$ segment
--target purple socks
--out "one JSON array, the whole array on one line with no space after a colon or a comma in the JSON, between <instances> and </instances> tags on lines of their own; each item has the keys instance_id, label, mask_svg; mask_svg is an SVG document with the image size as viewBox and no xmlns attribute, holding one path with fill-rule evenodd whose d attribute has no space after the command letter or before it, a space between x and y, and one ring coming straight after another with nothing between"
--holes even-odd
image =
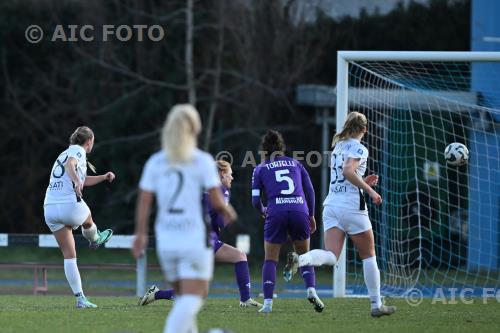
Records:
<instances>
[{"instance_id":1,"label":"purple socks","mask_svg":"<svg viewBox=\"0 0 500 333\"><path fill-rule=\"evenodd\" d=\"M236 263L234 267L235 271L236 279L238 286L240 294L240 301L244 302L250 299L250 278L248 262L246 261L241 261Z\"/></svg>"},{"instance_id":2,"label":"purple socks","mask_svg":"<svg viewBox=\"0 0 500 333\"><path fill-rule=\"evenodd\" d=\"M315 288L315 271L313 266L304 266L299 268L299 269L304 281L306 289L309 288Z\"/></svg>"},{"instance_id":3,"label":"purple socks","mask_svg":"<svg viewBox=\"0 0 500 333\"><path fill-rule=\"evenodd\" d=\"M264 299L273 299L273 295L274 291L276 276L276 270L277 262L272 260L265 260L262 271L262 277L263 289Z\"/></svg>"},{"instance_id":4,"label":"purple socks","mask_svg":"<svg viewBox=\"0 0 500 333\"><path fill-rule=\"evenodd\" d=\"M155 300L161 299L165 299L170 300L173 298L174 294L174 290L173 289L169 289L167 290L160 290L155 293Z\"/></svg>"}]
</instances>

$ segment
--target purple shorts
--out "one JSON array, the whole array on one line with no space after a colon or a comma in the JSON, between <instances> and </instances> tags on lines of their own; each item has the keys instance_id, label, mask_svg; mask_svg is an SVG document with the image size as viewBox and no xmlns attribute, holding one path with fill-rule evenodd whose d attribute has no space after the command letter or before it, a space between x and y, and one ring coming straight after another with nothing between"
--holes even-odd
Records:
<instances>
[{"instance_id":1,"label":"purple shorts","mask_svg":"<svg viewBox=\"0 0 500 333\"><path fill-rule=\"evenodd\" d=\"M218 235L214 232L211 232L212 243L214 251L215 254L224 244L221 240L220 242Z\"/></svg>"},{"instance_id":2,"label":"purple shorts","mask_svg":"<svg viewBox=\"0 0 500 333\"><path fill-rule=\"evenodd\" d=\"M293 241L298 240L307 240L310 236L310 226L308 214L298 211L282 211L266 218L264 226L264 240L270 243L282 244L287 241L288 234Z\"/></svg>"}]
</instances>

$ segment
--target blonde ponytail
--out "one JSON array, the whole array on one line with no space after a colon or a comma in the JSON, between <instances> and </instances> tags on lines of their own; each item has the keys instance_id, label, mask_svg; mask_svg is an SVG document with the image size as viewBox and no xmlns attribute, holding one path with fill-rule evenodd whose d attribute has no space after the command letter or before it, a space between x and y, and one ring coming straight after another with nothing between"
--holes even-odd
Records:
<instances>
[{"instance_id":1,"label":"blonde ponytail","mask_svg":"<svg viewBox=\"0 0 500 333\"><path fill-rule=\"evenodd\" d=\"M333 148L339 141L345 140L361 132L365 128L367 127L367 120L365 116L358 112L354 111L349 113L347 118L342 129L339 133L335 134L333 138L331 147Z\"/></svg>"}]
</instances>

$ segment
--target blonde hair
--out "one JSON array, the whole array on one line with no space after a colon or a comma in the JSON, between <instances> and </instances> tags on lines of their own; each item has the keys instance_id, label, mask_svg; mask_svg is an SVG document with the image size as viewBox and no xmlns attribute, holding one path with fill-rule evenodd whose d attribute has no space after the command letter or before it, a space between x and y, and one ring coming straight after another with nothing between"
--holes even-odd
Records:
<instances>
[{"instance_id":1,"label":"blonde hair","mask_svg":"<svg viewBox=\"0 0 500 333\"><path fill-rule=\"evenodd\" d=\"M351 137L360 133L363 129L367 127L367 118L361 113L354 111L349 113L342 129L340 133L335 134L332 141L332 149L337 142L345 140Z\"/></svg>"},{"instance_id":2,"label":"blonde hair","mask_svg":"<svg viewBox=\"0 0 500 333\"><path fill-rule=\"evenodd\" d=\"M231 170L231 164L228 162L224 160L217 160L216 163L217 168L219 172L227 172L230 168Z\"/></svg>"},{"instance_id":3,"label":"blonde hair","mask_svg":"<svg viewBox=\"0 0 500 333\"><path fill-rule=\"evenodd\" d=\"M73 145L82 145L86 143L86 142L94 137L94 133L93 132L89 127L85 126L80 126L72 133L69 139L70 144ZM91 171L95 174L96 174L96 169L94 165L87 160L87 164Z\"/></svg>"},{"instance_id":4,"label":"blonde hair","mask_svg":"<svg viewBox=\"0 0 500 333\"><path fill-rule=\"evenodd\" d=\"M169 158L172 162L186 162L190 160L197 145L197 137L201 130L201 123L198 111L191 104L178 104L171 108L162 130L162 149L168 154Z\"/></svg>"},{"instance_id":5,"label":"blonde hair","mask_svg":"<svg viewBox=\"0 0 500 333\"><path fill-rule=\"evenodd\" d=\"M72 133L69 139L69 143L72 145L82 145L86 142L94 137L94 133L93 132L89 127L85 126L80 126Z\"/></svg>"}]
</instances>

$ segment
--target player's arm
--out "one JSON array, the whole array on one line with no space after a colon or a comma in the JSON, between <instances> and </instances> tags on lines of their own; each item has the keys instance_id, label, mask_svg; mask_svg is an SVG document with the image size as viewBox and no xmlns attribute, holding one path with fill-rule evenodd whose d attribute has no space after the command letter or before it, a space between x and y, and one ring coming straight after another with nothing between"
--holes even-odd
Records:
<instances>
[{"instance_id":1,"label":"player's arm","mask_svg":"<svg viewBox=\"0 0 500 333\"><path fill-rule=\"evenodd\" d=\"M261 199L261 191L262 187L260 182L258 168L255 168L252 177L252 205L259 213L264 219L265 217L266 211L266 207L263 206Z\"/></svg>"},{"instance_id":2,"label":"player's arm","mask_svg":"<svg viewBox=\"0 0 500 333\"><path fill-rule=\"evenodd\" d=\"M235 211L231 205L225 203L223 195L218 187L214 187L209 189L208 190L208 198L211 206L214 210L223 215L225 221L224 225L231 223L235 221L237 217L237 215Z\"/></svg>"},{"instance_id":3,"label":"player's arm","mask_svg":"<svg viewBox=\"0 0 500 333\"><path fill-rule=\"evenodd\" d=\"M378 179L379 179L378 175L374 174L372 174L363 178L363 179L369 186L373 187L377 185L378 183Z\"/></svg>"},{"instance_id":4,"label":"player's arm","mask_svg":"<svg viewBox=\"0 0 500 333\"><path fill-rule=\"evenodd\" d=\"M87 176L84 183L84 186L93 186L98 184L104 181L112 182L115 178L115 174L112 172L107 172L107 173L103 175L93 176Z\"/></svg>"},{"instance_id":5,"label":"player's arm","mask_svg":"<svg viewBox=\"0 0 500 333\"><path fill-rule=\"evenodd\" d=\"M147 245L148 237L147 239L148 231L148 219L150 211L154 196L153 192L143 190L139 190L139 193L136 206L135 219L135 237L132 250L134 257L137 258L141 257L143 255Z\"/></svg>"},{"instance_id":6,"label":"player's arm","mask_svg":"<svg viewBox=\"0 0 500 333\"><path fill-rule=\"evenodd\" d=\"M156 190L157 182L157 176L151 157L145 164L139 183L139 191L137 199L135 214L135 236L132 249L132 253L136 259L142 256L147 246L148 236L148 219Z\"/></svg>"},{"instance_id":7,"label":"player's arm","mask_svg":"<svg viewBox=\"0 0 500 333\"><path fill-rule=\"evenodd\" d=\"M315 195L314 188L311 181L310 177L308 173L302 165L300 165L301 172L302 184L305 196L309 211L309 216L314 216L315 208Z\"/></svg>"},{"instance_id":8,"label":"player's arm","mask_svg":"<svg viewBox=\"0 0 500 333\"><path fill-rule=\"evenodd\" d=\"M74 185L74 188L77 195L80 199L82 197L82 193L83 185L80 180L76 173L77 164L77 160L73 157L69 157L65 165L65 172L67 173Z\"/></svg>"},{"instance_id":9,"label":"player's arm","mask_svg":"<svg viewBox=\"0 0 500 333\"><path fill-rule=\"evenodd\" d=\"M255 190L252 190L252 205L261 215L265 216L266 211L266 207L263 206L260 196L260 192L258 195L254 195L255 191L254 193Z\"/></svg>"},{"instance_id":10,"label":"player's arm","mask_svg":"<svg viewBox=\"0 0 500 333\"><path fill-rule=\"evenodd\" d=\"M361 159L355 158L348 158L345 162L343 166L343 176L352 184L357 187L362 189L371 197L372 201L376 204L380 204L382 201L381 196L371 187L355 172L358 167Z\"/></svg>"},{"instance_id":11,"label":"player's arm","mask_svg":"<svg viewBox=\"0 0 500 333\"><path fill-rule=\"evenodd\" d=\"M304 165L299 164L301 171L302 185L308 207L309 213L310 225L311 233L314 233L316 229L316 223L314 214L315 210L315 194L313 186L310 177L308 173L303 166Z\"/></svg>"}]
</instances>

